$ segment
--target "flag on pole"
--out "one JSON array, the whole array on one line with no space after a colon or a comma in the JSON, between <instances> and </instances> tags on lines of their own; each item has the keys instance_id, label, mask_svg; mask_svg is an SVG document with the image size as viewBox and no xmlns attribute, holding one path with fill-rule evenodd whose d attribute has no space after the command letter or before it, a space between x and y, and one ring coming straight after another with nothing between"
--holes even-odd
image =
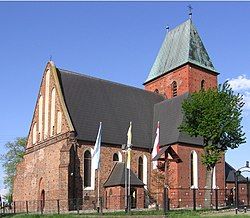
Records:
<instances>
[{"instance_id":1,"label":"flag on pole","mask_svg":"<svg viewBox=\"0 0 250 218\"><path fill-rule=\"evenodd\" d=\"M160 131L160 127L159 120L157 124L156 134L156 138L155 138L153 150L151 156L152 154L152 159L156 156L160 149L159 141ZM153 169L157 169L157 161L153 161Z\"/></svg>"},{"instance_id":2,"label":"flag on pole","mask_svg":"<svg viewBox=\"0 0 250 218\"><path fill-rule=\"evenodd\" d=\"M94 149L94 151L92 155L93 167L94 169L98 169L99 168L100 156L100 152L101 140L101 136L102 122L100 122L99 128L95 144Z\"/></svg>"},{"instance_id":3,"label":"flag on pole","mask_svg":"<svg viewBox=\"0 0 250 218\"><path fill-rule=\"evenodd\" d=\"M128 148L127 157L127 168L130 169L131 161L131 152L132 136L132 122L130 122L130 124L127 135L127 144Z\"/></svg>"}]
</instances>

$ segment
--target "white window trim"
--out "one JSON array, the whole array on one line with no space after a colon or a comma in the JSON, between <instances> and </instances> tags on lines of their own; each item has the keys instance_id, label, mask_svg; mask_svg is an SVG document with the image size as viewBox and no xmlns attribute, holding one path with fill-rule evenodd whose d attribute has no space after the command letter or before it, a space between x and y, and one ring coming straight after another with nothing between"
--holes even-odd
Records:
<instances>
[{"instance_id":1,"label":"white window trim","mask_svg":"<svg viewBox=\"0 0 250 218\"><path fill-rule=\"evenodd\" d=\"M51 92L51 106L50 113L51 111L50 118L50 136L56 135L55 134L55 121L56 105L56 91L54 87Z\"/></svg>"},{"instance_id":2,"label":"white window trim","mask_svg":"<svg viewBox=\"0 0 250 218\"><path fill-rule=\"evenodd\" d=\"M50 69L46 72L45 81L45 111L44 118L45 116L44 121L44 137L45 139L48 138L48 132L49 116L49 103L50 95L49 97L50 92L49 94L50 82Z\"/></svg>"},{"instance_id":3,"label":"white window trim","mask_svg":"<svg viewBox=\"0 0 250 218\"><path fill-rule=\"evenodd\" d=\"M193 184L191 188L198 188L198 156L196 152L196 151L193 150L191 153L193 154L193 165L192 163L193 167L193 178L190 179L193 179Z\"/></svg>"},{"instance_id":4,"label":"white window trim","mask_svg":"<svg viewBox=\"0 0 250 218\"><path fill-rule=\"evenodd\" d=\"M32 131L32 144L36 144L37 142L37 125L38 124L34 123Z\"/></svg>"},{"instance_id":5,"label":"white window trim","mask_svg":"<svg viewBox=\"0 0 250 218\"><path fill-rule=\"evenodd\" d=\"M147 188L147 176L148 168L147 170L148 166L148 163L146 155L143 155L143 183L145 184L144 188L145 187L146 190Z\"/></svg>"},{"instance_id":6,"label":"white window trim","mask_svg":"<svg viewBox=\"0 0 250 218\"><path fill-rule=\"evenodd\" d=\"M39 120L38 124L39 134L40 137L39 137L38 141L42 141L43 129L43 96L41 95L39 99L39 106L38 110L39 108L38 114L39 112L39 117L38 121Z\"/></svg>"},{"instance_id":7,"label":"white window trim","mask_svg":"<svg viewBox=\"0 0 250 218\"><path fill-rule=\"evenodd\" d=\"M87 187L83 187L85 188L82 190L90 191L95 190L95 170L93 166L92 157L91 160L91 186ZM94 150L91 148L90 149L91 157L93 154ZM84 184L84 179L83 181L83 186ZM84 154L86 151L85 149Z\"/></svg>"},{"instance_id":8,"label":"white window trim","mask_svg":"<svg viewBox=\"0 0 250 218\"><path fill-rule=\"evenodd\" d=\"M212 181L212 188L215 189L217 188L216 183L216 168L214 165L213 171L212 178L213 176Z\"/></svg>"},{"instance_id":9,"label":"white window trim","mask_svg":"<svg viewBox=\"0 0 250 218\"><path fill-rule=\"evenodd\" d=\"M116 152L118 153L118 161L121 162L122 162L122 155L120 151Z\"/></svg>"}]
</instances>

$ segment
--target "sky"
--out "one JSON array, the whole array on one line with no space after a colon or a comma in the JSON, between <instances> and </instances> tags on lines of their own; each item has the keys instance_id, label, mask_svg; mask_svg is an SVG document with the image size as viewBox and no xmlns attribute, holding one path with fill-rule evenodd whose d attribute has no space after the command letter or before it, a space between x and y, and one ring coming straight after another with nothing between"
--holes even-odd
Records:
<instances>
[{"instance_id":1,"label":"sky","mask_svg":"<svg viewBox=\"0 0 250 218\"><path fill-rule=\"evenodd\" d=\"M47 63L51 58L55 63L57 67L83 73L92 76L142 88L165 36L167 24L171 29L188 19L188 2L0 2L0 85L0 97L1 101L0 114L0 154L6 152L4 145L7 141L11 141L17 137L27 136L29 129L36 101L43 72ZM236 168L243 166L246 160L250 160L250 147L248 138L250 137L250 76L249 72L250 48L250 31L249 27L250 15L250 2L192 2L193 12L193 21L216 69L219 73L219 83L229 80L234 90L244 95L245 104L242 124L246 133L247 142L239 147L226 153L226 160ZM0 166L0 194L3 189L3 170Z\"/></svg>"}]
</instances>

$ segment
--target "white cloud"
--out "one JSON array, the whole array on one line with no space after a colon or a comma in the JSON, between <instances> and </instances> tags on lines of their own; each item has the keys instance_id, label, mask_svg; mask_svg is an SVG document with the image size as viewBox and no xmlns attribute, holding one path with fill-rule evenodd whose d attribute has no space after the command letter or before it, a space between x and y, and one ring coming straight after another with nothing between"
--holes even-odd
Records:
<instances>
[{"instance_id":1,"label":"white cloud","mask_svg":"<svg viewBox=\"0 0 250 218\"><path fill-rule=\"evenodd\" d=\"M228 81L233 90L237 91L250 90L250 79L247 78L245 74L241 75L236 78L229 79Z\"/></svg>"},{"instance_id":2,"label":"white cloud","mask_svg":"<svg viewBox=\"0 0 250 218\"><path fill-rule=\"evenodd\" d=\"M249 91L245 91L243 94L243 98L245 103L244 108L245 109L250 110L250 92Z\"/></svg>"},{"instance_id":3,"label":"white cloud","mask_svg":"<svg viewBox=\"0 0 250 218\"><path fill-rule=\"evenodd\" d=\"M250 110L250 78L249 80L245 74L241 75L236 78L228 79L228 82L233 90L237 92L238 92L243 95L243 99L245 103L244 108L246 110Z\"/></svg>"}]
</instances>

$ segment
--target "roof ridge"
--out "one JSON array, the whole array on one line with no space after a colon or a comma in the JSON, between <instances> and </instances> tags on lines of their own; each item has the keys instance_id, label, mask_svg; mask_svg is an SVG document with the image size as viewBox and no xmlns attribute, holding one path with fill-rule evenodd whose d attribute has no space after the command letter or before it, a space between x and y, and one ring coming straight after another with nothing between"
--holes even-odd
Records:
<instances>
[{"instance_id":1,"label":"roof ridge","mask_svg":"<svg viewBox=\"0 0 250 218\"><path fill-rule=\"evenodd\" d=\"M231 167L231 170L235 171L237 170L226 161L225 162L225 166L227 164L230 169Z\"/></svg>"},{"instance_id":2,"label":"roof ridge","mask_svg":"<svg viewBox=\"0 0 250 218\"><path fill-rule=\"evenodd\" d=\"M96 77L84 74L73 71L70 71L65 69L59 68L57 67L58 70L64 72L64 73L73 74L77 76L85 77L87 78L101 81L112 84L125 87L134 89L142 91L142 92L149 93L149 94L157 96L162 97L162 95L157 93L142 89L143 88L140 88L128 85L117 82L111 81L109 80Z\"/></svg>"},{"instance_id":3,"label":"roof ridge","mask_svg":"<svg viewBox=\"0 0 250 218\"><path fill-rule=\"evenodd\" d=\"M116 162L113 166L110 172L108 177L104 183L103 184L104 187L105 185L110 178L118 162Z\"/></svg>"},{"instance_id":4,"label":"roof ridge","mask_svg":"<svg viewBox=\"0 0 250 218\"><path fill-rule=\"evenodd\" d=\"M189 34L189 37L188 42L189 40L188 53L188 63L190 60L190 54L189 56L190 52L190 48L191 38L191 27L192 21L193 20L189 19L190 20L189 31L188 30Z\"/></svg>"},{"instance_id":5,"label":"roof ridge","mask_svg":"<svg viewBox=\"0 0 250 218\"><path fill-rule=\"evenodd\" d=\"M163 75L170 72L186 63L191 62L195 65L214 72L217 73L217 72L198 32L192 21L188 19L167 33L165 38L154 61L147 78L144 84L146 84Z\"/></svg>"},{"instance_id":6,"label":"roof ridge","mask_svg":"<svg viewBox=\"0 0 250 218\"><path fill-rule=\"evenodd\" d=\"M186 24L190 19L187 19L187 20L183 22L178 25L177 25L171 30L170 30L168 34L171 33L171 32L176 30L176 29L181 27L181 26Z\"/></svg>"}]
</instances>

